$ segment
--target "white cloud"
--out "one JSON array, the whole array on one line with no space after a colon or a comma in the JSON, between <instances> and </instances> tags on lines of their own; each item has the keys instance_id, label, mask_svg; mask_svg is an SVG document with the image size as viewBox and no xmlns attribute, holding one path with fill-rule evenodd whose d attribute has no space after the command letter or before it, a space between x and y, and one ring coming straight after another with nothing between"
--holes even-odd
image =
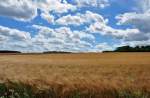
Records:
<instances>
[{"instance_id":1,"label":"white cloud","mask_svg":"<svg viewBox=\"0 0 150 98\"><path fill-rule=\"evenodd\" d=\"M103 18L100 14L94 13L89 11L85 11L87 12L83 14L79 13L73 16L69 15L65 16L62 17L57 20L56 21L57 24L64 25L74 25L79 26L85 24L91 24L89 25L91 26L87 27L87 31L91 33L98 33L102 35L106 35L114 37L118 39L125 40L123 41L127 41L136 40L134 41L143 40L147 40L148 38L148 36L142 35L140 30L138 28L128 29L130 28L124 29L116 29L112 27L107 24L108 22L108 20ZM144 25L143 27L145 27Z\"/></svg>"},{"instance_id":2,"label":"white cloud","mask_svg":"<svg viewBox=\"0 0 150 98\"><path fill-rule=\"evenodd\" d=\"M1 26L0 27L0 35L4 37L8 40L12 40L25 41L30 39L31 37L30 38L30 33L22 31L20 31L16 29L12 29L7 27ZM6 41L5 39L4 41Z\"/></svg>"},{"instance_id":3,"label":"white cloud","mask_svg":"<svg viewBox=\"0 0 150 98\"><path fill-rule=\"evenodd\" d=\"M32 39L33 43L38 46L43 47L43 49L49 50L54 51L52 50L59 51L75 51L73 52L80 51L87 51L87 50L92 48L92 44L91 44L95 39L95 37L91 34L85 33L87 32L79 31L73 31L69 28L65 27L61 27L59 28L53 29L46 27L37 25L33 25L33 27L39 30L38 34L33 38Z\"/></svg>"},{"instance_id":4,"label":"white cloud","mask_svg":"<svg viewBox=\"0 0 150 98\"><path fill-rule=\"evenodd\" d=\"M36 7L42 11L41 16L43 19L50 23L54 23L54 21L55 17L51 14L53 12L58 15L63 13L67 13L70 9L72 11L76 10L76 6L72 5L66 2L68 1L64 0L64 2L63 2L60 0L42 0L44 1L40 0L42 1L36 0L34 0L34 5L35 3Z\"/></svg>"},{"instance_id":5,"label":"white cloud","mask_svg":"<svg viewBox=\"0 0 150 98\"><path fill-rule=\"evenodd\" d=\"M90 24L94 22L104 22L104 23L108 21L104 20L104 18L100 15L99 14L88 11L85 12L87 13L81 14L82 13L77 13L77 14L73 16L71 15L64 16L60 18L57 20L56 21L57 24L64 25L76 25L77 26L82 25L87 23Z\"/></svg>"},{"instance_id":6,"label":"white cloud","mask_svg":"<svg viewBox=\"0 0 150 98\"><path fill-rule=\"evenodd\" d=\"M73 11L81 7L99 7L103 8L109 5L109 0L74 0L74 3L68 3L67 0L0 0L0 16L8 17L12 18L16 20L25 21L29 21L33 19L37 16L37 9L41 9L41 18L45 20L49 23L53 23L57 28L51 28L37 25L33 25L33 28L38 30L37 31L35 36L31 37L29 32L26 32L2 26L0 26L0 41L2 49L15 49L31 51L75 51L73 52L80 51L97 51L110 50L114 47L105 43L101 43L97 44L96 42L97 40L93 34L93 33L97 33L103 35L114 37L118 39L124 44L132 45L141 44L145 44L149 42L150 38L150 0L142 0L136 2L140 2L139 7L138 6L139 11L135 12L129 12L115 16L118 21L117 25L129 25L133 28L120 29L114 28L108 25L108 19L106 19L100 14L89 11L87 11L84 13L76 13L75 15L67 14L68 11ZM70 26L84 26L87 30L78 30L80 31L74 29L72 30ZM64 14L66 16L59 17ZM58 23L60 27L57 27ZM52 15L57 14L54 16Z\"/></svg>"},{"instance_id":7,"label":"white cloud","mask_svg":"<svg viewBox=\"0 0 150 98\"><path fill-rule=\"evenodd\" d=\"M117 29L113 28L102 22L97 22L93 24L92 23L88 29L87 27L87 31L93 33L98 33L102 35L106 35L114 37L120 39L128 40L128 38L132 35L133 36L140 33L138 29L124 29L126 30L121 29Z\"/></svg>"},{"instance_id":8,"label":"white cloud","mask_svg":"<svg viewBox=\"0 0 150 98\"><path fill-rule=\"evenodd\" d=\"M37 7L38 8L47 13L42 14L43 18L47 20L49 23L49 21L53 21L53 19L54 17L50 15L46 14L49 13L54 12L58 14L65 13L69 11L69 10L73 11L77 9L78 8L76 7L81 5L81 7L87 6L89 5L102 7L102 8L106 6L108 6L109 2L108 4L108 0L80 0L80 1L78 0L72 1L78 5L74 5L67 2L67 0L43 0L45 1L34 0L35 3ZM87 20L83 20L85 17L86 19L86 16L84 16L80 14L79 15L73 16L69 15L65 16L58 20L57 19L57 23L59 23L65 25L70 25L68 24L72 25L70 24L80 25L80 23L82 23L86 21ZM88 12L84 15L88 15L87 18L93 17L93 19L99 17L97 14L97 17L94 13L87 11ZM90 15L92 15L92 14L96 16L91 16Z\"/></svg>"},{"instance_id":9,"label":"white cloud","mask_svg":"<svg viewBox=\"0 0 150 98\"><path fill-rule=\"evenodd\" d=\"M143 13L127 13L120 15L119 14L116 18L119 20L118 24L121 25L131 25L135 27L136 28L137 28L142 32L146 33L150 32L150 27L149 29L150 25L150 17L149 19L150 15L150 12L147 12Z\"/></svg>"},{"instance_id":10,"label":"white cloud","mask_svg":"<svg viewBox=\"0 0 150 98\"><path fill-rule=\"evenodd\" d=\"M145 40L147 41L124 41L117 45L115 46L118 47L123 46L127 46L128 45L133 47L138 46L145 46L150 45L150 40Z\"/></svg>"},{"instance_id":11,"label":"white cloud","mask_svg":"<svg viewBox=\"0 0 150 98\"><path fill-rule=\"evenodd\" d=\"M4 41L4 40L8 40L7 39L4 35L0 35L0 43Z\"/></svg>"},{"instance_id":12,"label":"white cloud","mask_svg":"<svg viewBox=\"0 0 150 98\"><path fill-rule=\"evenodd\" d=\"M80 16L76 16L66 15L68 16L64 16L60 18L57 20L56 21L57 24L64 25L80 25L84 22L83 18L82 20Z\"/></svg>"},{"instance_id":13,"label":"white cloud","mask_svg":"<svg viewBox=\"0 0 150 98\"><path fill-rule=\"evenodd\" d=\"M76 38L83 39L87 39L93 41L95 40L95 37L91 34L86 33L82 31L74 31L73 33L73 37Z\"/></svg>"},{"instance_id":14,"label":"white cloud","mask_svg":"<svg viewBox=\"0 0 150 98\"><path fill-rule=\"evenodd\" d=\"M37 14L37 10L33 3L32 4L31 0L0 0L0 15L3 16L12 18L18 20L24 21L28 21L34 18Z\"/></svg>"},{"instance_id":15,"label":"white cloud","mask_svg":"<svg viewBox=\"0 0 150 98\"><path fill-rule=\"evenodd\" d=\"M37 8L38 8L46 12L50 12L53 11L57 13L65 13L69 11L67 10L75 10L76 8L76 7L66 2L63 2L62 4L61 0L45 0L41 1L37 0L33 0L36 2Z\"/></svg>"},{"instance_id":16,"label":"white cloud","mask_svg":"<svg viewBox=\"0 0 150 98\"><path fill-rule=\"evenodd\" d=\"M41 14L41 17L49 23L54 23L54 16L52 15L49 14L51 13L45 12Z\"/></svg>"},{"instance_id":17,"label":"white cloud","mask_svg":"<svg viewBox=\"0 0 150 98\"><path fill-rule=\"evenodd\" d=\"M90 41L96 40L95 39L95 37L91 34L85 33L87 32L79 31L73 31L69 28L65 27L61 27L59 28L53 29L46 27L37 25L33 25L34 28L39 29L39 31L37 36L41 38L39 39L45 38L43 39L55 38L62 39L64 41L68 42L87 39Z\"/></svg>"},{"instance_id":18,"label":"white cloud","mask_svg":"<svg viewBox=\"0 0 150 98\"><path fill-rule=\"evenodd\" d=\"M150 9L150 0L141 0L139 1L135 1L138 5L138 10L141 10L139 11L144 12Z\"/></svg>"},{"instance_id":19,"label":"white cloud","mask_svg":"<svg viewBox=\"0 0 150 98\"><path fill-rule=\"evenodd\" d=\"M74 5L67 2L67 0L0 0L0 15L3 16L12 18L18 20L24 21L28 21L34 19L37 15L37 9L39 9L43 11L44 12L41 16L49 22L52 22L54 18L52 15L48 15L48 13L54 12L58 14L65 13L69 11L69 10L73 11L77 9L77 6L82 5L82 8L84 5L88 5L104 7L107 5L108 5L108 0L80 0L73 1L78 5ZM80 21L78 18L75 20Z\"/></svg>"},{"instance_id":20,"label":"white cloud","mask_svg":"<svg viewBox=\"0 0 150 98\"><path fill-rule=\"evenodd\" d=\"M134 1L137 2L139 4L137 8L138 8L137 12L129 12L116 16L116 19L118 19L118 23L116 24L121 25L129 25L138 30L139 30L139 33L134 35L132 33L131 37L130 35L127 41L146 41L150 39L150 0L143 0L139 1Z\"/></svg>"},{"instance_id":21,"label":"white cloud","mask_svg":"<svg viewBox=\"0 0 150 98\"><path fill-rule=\"evenodd\" d=\"M66 2L62 3L61 0L45 0L41 1L37 0L0 0L0 15L3 16L11 18L22 21L29 21L33 19L37 16L37 9L39 9L45 12L47 12L42 14L43 18L47 20L48 22L53 21L53 17L50 15L48 15L48 13L54 11L52 12L61 13L65 13L69 11L67 10L75 10L76 8L76 7Z\"/></svg>"},{"instance_id":22,"label":"white cloud","mask_svg":"<svg viewBox=\"0 0 150 98\"><path fill-rule=\"evenodd\" d=\"M74 3L79 7L89 7L87 6L94 7L98 7L103 8L107 6L109 6L109 1L107 0L74 0Z\"/></svg>"},{"instance_id":23,"label":"white cloud","mask_svg":"<svg viewBox=\"0 0 150 98\"><path fill-rule=\"evenodd\" d=\"M2 26L0 26L0 40L1 46L0 44L0 49L11 50L13 50L26 51L31 49L25 49L28 48L28 45L30 45L31 39L31 37L29 32L26 32L15 29Z\"/></svg>"},{"instance_id":24,"label":"white cloud","mask_svg":"<svg viewBox=\"0 0 150 98\"><path fill-rule=\"evenodd\" d=\"M95 46L95 51L97 52L108 51L112 51L113 49L113 47L109 45L107 44L109 43L99 43L99 44Z\"/></svg>"}]
</instances>

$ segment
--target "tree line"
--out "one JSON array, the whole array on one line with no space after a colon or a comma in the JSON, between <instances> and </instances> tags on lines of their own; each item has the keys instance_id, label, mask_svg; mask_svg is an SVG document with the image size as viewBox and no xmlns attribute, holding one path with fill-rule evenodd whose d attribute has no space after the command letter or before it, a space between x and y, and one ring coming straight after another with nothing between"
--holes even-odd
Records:
<instances>
[{"instance_id":1,"label":"tree line","mask_svg":"<svg viewBox=\"0 0 150 98\"><path fill-rule=\"evenodd\" d=\"M114 50L114 52L150 52L150 46L138 46L134 47L128 46L121 46L123 47L119 47Z\"/></svg>"}]
</instances>

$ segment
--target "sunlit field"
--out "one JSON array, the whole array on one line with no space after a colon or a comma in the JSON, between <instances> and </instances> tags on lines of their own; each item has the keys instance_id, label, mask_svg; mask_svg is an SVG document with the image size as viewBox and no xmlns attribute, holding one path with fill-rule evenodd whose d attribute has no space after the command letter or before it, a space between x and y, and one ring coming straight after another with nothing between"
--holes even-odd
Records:
<instances>
[{"instance_id":1,"label":"sunlit field","mask_svg":"<svg viewBox=\"0 0 150 98\"><path fill-rule=\"evenodd\" d=\"M14 96L15 92L19 94L17 95L21 98L150 98L150 53L91 53L86 54L12 54L0 54L0 83L1 81L0 88L0 98L9 98L5 96ZM19 98L19 97L10 97L13 98Z\"/></svg>"}]
</instances>

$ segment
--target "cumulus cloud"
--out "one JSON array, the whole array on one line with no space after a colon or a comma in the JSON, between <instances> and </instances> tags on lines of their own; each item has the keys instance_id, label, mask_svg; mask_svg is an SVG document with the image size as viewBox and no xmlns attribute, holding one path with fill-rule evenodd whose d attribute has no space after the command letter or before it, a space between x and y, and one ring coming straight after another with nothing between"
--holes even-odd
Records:
<instances>
[{"instance_id":1,"label":"cumulus cloud","mask_svg":"<svg viewBox=\"0 0 150 98\"><path fill-rule=\"evenodd\" d=\"M32 37L30 37L30 33L17 30L18 29L12 29L7 27L1 26L0 27L0 36L2 36L6 38L8 40L14 40L23 41L28 40ZM7 40L3 40L1 41L5 41ZM3 39L4 39L4 38L3 37Z\"/></svg>"},{"instance_id":2,"label":"cumulus cloud","mask_svg":"<svg viewBox=\"0 0 150 98\"><path fill-rule=\"evenodd\" d=\"M0 0L0 15L3 16L4 16L18 20L24 21L28 21L35 18L37 15L37 9L39 9L43 12L41 16L42 16L42 18L47 20L49 22L53 22L54 17L52 15L48 15L52 12L54 12L58 14L66 13L70 10L73 11L77 9L77 6L82 5L82 7L89 5L96 6L96 5L102 7L106 7L104 6L108 5L108 0L75 0L74 3L78 5L74 5L67 2L67 0ZM78 18L76 20L80 21ZM74 18L76 18L75 16Z\"/></svg>"},{"instance_id":3,"label":"cumulus cloud","mask_svg":"<svg viewBox=\"0 0 150 98\"><path fill-rule=\"evenodd\" d=\"M93 33L98 33L102 35L105 35L114 37L118 39L129 40L130 40L131 36L138 35L140 33L138 29L124 29L126 30L121 29L117 29L113 28L110 26L109 26L104 22L96 22L92 24L88 27L90 28L87 28L87 31Z\"/></svg>"},{"instance_id":4,"label":"cumulus cloud","mask_svg":"<svg viewBox=\"0 0 150 98\"><path fill-rule=\"evenodd\" d=\"M84 14L78 13L75 15L74 16L70 15L64 16L56 20L56 23L62 25L76 25L77 26L82 25L87 23L100 22L104 22L104 23L108 21L104 20L104 18L100 15L96 13L94 13L90 11L86 11Z\"/></svg>"},{"instance_id":5,"label":"cumulus cloud","mask_svg":"<svg viewBox=\"0 0 150 98\"><path fill-rule=\"evenodd\" d=\"M120 25L124 24L125 25L131 25L135 27L136 28L137 28L142 32L146 33L150 32L150 27L149 29L150 25L150 17L149 19L150 15L150 12L141 13L137 13L133 12L135 13L127 13L120 15L119 14L116 18L119 20L118 24Z\"/></svg>"},{"instance_id":6,"label":"cumulus cloud","mask_svg":"<svg viewBox=\"0 0 150 98\"><path fill-rule=\"evenodd\" d=\"M53 17L50 15L47 14L52 11L58 13L64 13L68 11L69 10L75 10L76 8L76 7L66 2L61 2L61 0L45 0L41 1L37 0L0 0L0 15L3 16L12 18L18 20L24 21L28 21L35 18L37 15L37 9L39 9L45 12L47 12L42 14L42 17L48 21L48 22L53 20Z\"/></svg>"},{"instance_id":7,"label":"cumulus cloud","mask_svg":"<svg viewBox=\"0 0 150 98\"><path fill-rule=\"evenodd\" d=\"M90 42L94 40L94 36L90 34L88 34L84 32L77 31L73 31L69 28L65 27L61 27L59 28L53 29L46 27L37 25L33 25L34 28L38 30L37 34L35 36L31 37L29 32L26 32L15 29L2 26L0 26L0 43L1 43L0 47L1 49L12 50L16 50L26 52L34 52L51 51L69 51L73 52L86 51L90 49L91 49L92 45ZM87 38L88 40L88 41L86 40Z\"/></svg>"},{"instance_id":8,"label":"cumulus cloud","mask_svg":"<svg viewBox=\"0 0 150 98\"><path fill-rule=\"evenodd\" d=\"M74 3L79 7L89 7L87 6L92 7L93 6L94 7L98 7L103 8L107 6L109 6L109 1L107 0L74 0Z\"/></svg>"},{"instance_id":9,"label":"cumulus cloud","mask_svg":"<svg viewBox=\"0 0 150 98\"><path fill-rule=\"evenodd\" d=\"M29 47L27 46L30 45L31 39L30 33L28 32L26 32L15 29L2 26L0 26L0 44L1 42L0 48L3 49L10 50L14 50L27 51L29 49L25 49Z\"/></svg>"},{"instance_id":10,"label":"cumulus cloud","mask_svg":"<svg viewBox=\"0 0 150 98\"><path fill-rule=\"evenodd\" d=\"M49 14L51 13L45 12L41 14L41 17L49 23L54 23L54 16L52 15Z\"/></svg>"},{"instance_id":11,"label":"cumulus cloud","mask_svg":"<svg viewBox=\"0 0 150 98\"><path fill-rule=\"evenodd\" d=\"M64 25L80 25L85 21L83 20L82 20L80 16L76 16L66 15L68 16L64 16L57 20L56 21L57 24Z\"/></svg>"},{"instance_id":12,"label":"cumulus cloud","mask_svg":"<svg viewBox=\"0 0 150 98\"><path fill-rule=\"evenodd\" d=\"M98 33L102 35L106 35L114 37L118 39L123 39L125 41L136 40L134 41L139 40L144 40L148 39L148 36L142 35L139 29L136 28L132 29L126 28L128 29L116 29L112 27L107 24L108 23L108 19L104 19L102 15L88 11L84 12L86 13L80 14L82 13L77 13L77 14L73 16L71 15L64 16L56 20L56 23L62 25L67 25L65 26L72 25L78 26L88 24L91 26L87 27L87 32L94 33Z\"/></svg>"},{"instance_id":13,"label":"cumulus cloud","mask_svg":"<svg viewBox=\"0 0 150 98\"><path fill-rule=\"evenodd\" d=\"M43 13L41 16L49 22L49 21L53 21L53 19L54 19L52 15L48 15L49 12L54 12L58 14L67 13L69 10L74 11L80 6L81 7L87 6L90 5L94 7L95 6L101 7L102 8L108 5L109 5L109 4L108 0L78 0L72 1L76 4L75 5L68 3L67 0L46 0L40 1L38 0L34 0L35 3L38 9L40 9L45 12L47 13ZM61 18L56 21L58 24L69 25L76 24L74 25L79 25L86 21L88 20L86 19L85 21L86 16L88 17L86 18L91 18L95 19L94 18L98 19L98 17L100 18L99 16L94 14L89 11L88 11L84 14L86 15L81 15L81 14L74 16L68 15ZM92 15L94 16L89 16Z\"/></svg>"},{"instance_id":14,"label":"cumulus cloud","mask_svg":"<svg viewBox=\"0 0 150 98\"><path fill-rule=\"evenodd\" d=\"M37 0L34 0L34 1L36 4L37 8L38 8L46 12L51 12L52 11L58 13L65 13L69 11L67 10L75 10L76 8L76 7L66 2L68 1L64 0L64 2L61 1L63 0L42 0L44 1L40 0L41 1Z\"/></svg>"},{"instance_id":15,"label":"cumulus cloud","mask_svg":"<svg viewBox=\"0 0 150 98\"><path fill-rule=\"evenodd\" d=\"M87 39L91 41L94 41L95 39L95 37L91 34L86 33L82 31L74 31L73 34L74 32L73 36L74 38L83 39Z\"/></svg>"},{"instance_id":16,"label":"cumulus cloud","mask_svg":"<svg viewBox=\"0 0 150 98\"><path fill-rule=\"evenodd\" d=\"M61 27L59 28L53 29L46 27L37 25L33 25L33 27L39 30L37 35L33 38L32 39L33 43L36 45L43 47L43 49L49 50L66 51L74 51L72 52L81 51L87 51L87 50L92 48L92 46L91 41L92 43L95 39L95 37L91 34L85 33L87 32L77 31L73 31L69 28L65 27Z\"/></svg>"},{"instance_id":17,"label":"cumulus cloud","mask_svg":"<svg viewBox=\"0 0 150 98\"><path fill-rule=\"evenodd\" d=\"M0 0L0 15L3 16L9 17L14 19L24 21L28 21L34 18L37 14L37 10L33 3L32 4L31 0Z\"/></svg>"},{"instance_id":18,"label":"cumulus cloud","mask_svg":"<svg viewBox=\"0 0 150 98\"><path fill-rule=\"evenodd\" d=\"M127 41L123 42L119 45L117 46L124 46L128 45L133 47L138 46L145 46L150 45L150 40L146 40L148 41Z\"/></svg>"},{"instance_id":19,"label":"cumulus cloud","mask_svg":"<svg viewBox=\"0 0 150 98\"><path fill-rule=\"evenodd\" d=\"M143 0L141 1L136 1L137 4L138 2L138 7L136 8L138 8L137 12L129 12L116 16L116 18L118 21L118 23L116 24L121 25L129 25L139 30L139 33L134 35L133 33L129 38L128 37L129 41L146 41L150 39L149 34L150 36L150 0Z\"/></svg>"},{"instance_id":20,"label":"cumulus cloud","mask_svg":"<svg viewBox=\"0 0 150 98\"><path fill-rule=\"evenodd\" d=\"M139 11L144 12L150 9L150 0L142 0L138 1L135 1L136 4L137 2L138 7L137 7Z\"/></svg>"},{"instance_id":21,"label":"cumulus cloud","mask_svg":"<svg viewBox=\"0 0 150 98\"><path fill-rule=\"evenodd\" d=\"M95 50L94 51L96 52L109 51L113 50L113 47L109 45L107 44L109 43L100 43L95 46Z\"/></svg>"},{"instance_id":22,"label":"cumulus cloud","mask_svg":"<svg viewBox=\"0 0 150 98\"><path fill-rule=\"evenodd\" d=\"M46 26L33 25L31 29L37 29L34 31L37 31L34 36L31 37L29 32L26 32L11 28L0 26L0 41L2 49L12 49L10 48L16 49L34 51L71 51L75 52L92 51L97 51L110 50L114 47L106 43L98 43L96 42L98 38L95 38L94 32L101 35L110 36L117 39L123 43L120 44L134 45L138 45L135 43L142 44L146 44L146 42L150 42L150 14L150 0L144 0L138 1L134 1L138 3L138 11L134 12L128 12L115 16L118 21L117 25L129 25L130 28L122 29L114 28L108 24L109 21L103 17L103 15L90 11L86 10L85 12L75 12L75 14L68 14L68 12L77 10L77 8L86 7L98 7L103 8L109 5L110 0L74 0L73 3L67 2L70 0L0 0L0 16L9 17L16 20L25 21L29 21L33 19L37 16L37 9L40 9L41 11L40 17L45 20L49 23L55 25L55 28L46 27ZM77 30L78 29L74 26L78 26L82 27L87 29L85 30Z\"/></svg>"}]
</instances>

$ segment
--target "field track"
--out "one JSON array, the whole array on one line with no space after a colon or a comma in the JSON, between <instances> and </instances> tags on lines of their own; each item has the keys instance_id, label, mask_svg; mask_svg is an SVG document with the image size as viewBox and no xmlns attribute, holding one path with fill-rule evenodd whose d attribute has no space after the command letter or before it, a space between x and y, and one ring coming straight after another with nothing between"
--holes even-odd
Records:
<instances>
[{"instance_id":1,"label":"field track","mask_svg":"<svg viewBox=\"0 0 150 98\"><path fill-rule=\"evenodd\" d=\"M89 90L102 91L114 89L119 90L123 89L140 90L145 90L149 92L150 92L150 53L94 53L88 53L86 54L12 54L0 54L0 82L5 82L9 80L9 81L26 83L26 84L33 85L40 89L48 89L52 87L55 88L56 92L60 92L64 94L64 93L73 91L74 90L79 90L84 91ZM114 98L112 97L107 97L110 98ZM147 98L149 97L145 97L143 98Z\"/></svg>"}]
</instances>

